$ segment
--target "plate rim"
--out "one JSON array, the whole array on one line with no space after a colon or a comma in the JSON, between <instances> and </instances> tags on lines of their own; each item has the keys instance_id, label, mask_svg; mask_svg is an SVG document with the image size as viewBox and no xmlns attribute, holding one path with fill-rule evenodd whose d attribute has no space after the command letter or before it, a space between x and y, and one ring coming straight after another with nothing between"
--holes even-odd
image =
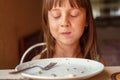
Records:
<instances>
[{"instance_id":1,"label":"plate rim","mask_svg":"<svg viewBox=\"0 0 120 80\"><path fill-rule=\"evenodd\" d=\"M102 66L101 69L96 72L94 72L91 74L83 76L73 77L66 77L68 78L64 77L43 77L35 75L25 74L27 73L21 73L22 76L34 79L44 79L48 80L46 79L51 78L49 80L53 79L51 80L55 79L59 79L64 80L69 79L67 80L71 79L87 79L96 75L102 72L103 71L105 66L100 62L90 59L80 58L46 58L44 59L34 60L22 63L23 64L17 65L15 69L17 70L18 67L24 64L31 63L29 62L33 62L36 61L34 62L39 61L44 60L42 61L46 60L57 59L76 59L83 60L87 60L91 61L96 62ZM87 76L88 76L88 77L87 78ZM85 77L86 78L84 78L84 77Z\"/></svg>"}]
</instances>

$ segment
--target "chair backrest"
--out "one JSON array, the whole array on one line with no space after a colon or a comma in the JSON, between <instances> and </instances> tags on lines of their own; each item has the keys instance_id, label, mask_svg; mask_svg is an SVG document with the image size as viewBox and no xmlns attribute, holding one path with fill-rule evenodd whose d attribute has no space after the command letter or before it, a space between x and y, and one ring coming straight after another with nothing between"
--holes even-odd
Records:
<instances>
[{"instance_id":1,"label":"chair backrest","mask_svg":"<svg viewBox=\"0 0 120 80\"><path fill-rule=\"evenodd\" d=\"M33 49L37 47L46 45L46 43L38 43L34 45L33 45L26 50L23 54L21 58L20 63L21 65L23 63L25 58L28 53L29 55L29 52Z\"/></svg>"}]
</instances>

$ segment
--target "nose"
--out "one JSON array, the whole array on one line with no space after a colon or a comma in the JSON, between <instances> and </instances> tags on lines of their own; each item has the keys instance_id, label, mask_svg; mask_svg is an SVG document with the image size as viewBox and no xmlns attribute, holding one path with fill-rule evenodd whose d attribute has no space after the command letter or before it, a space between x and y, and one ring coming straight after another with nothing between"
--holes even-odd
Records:
<instances>
[{"instance_id":1,"label":"nose","mask_svg":"<svg viewBox=\"0 0 120 80\"><path fill-rule=\"evenodd\" d=\"M62 27L69 27L69 25L67 24L63 25L60 26Z\"/></svg>"},{"instance_id":2,"label":"nose","mask_svg":"<svg viewBox=\"0 0 120 80\"><path fill-rule=\"evenodd\" d=\"M67 15L65 15L62 17L61 26L62 27L69 27L70 26L69 17L68 19Z\"/></svg>"}]
</instances>

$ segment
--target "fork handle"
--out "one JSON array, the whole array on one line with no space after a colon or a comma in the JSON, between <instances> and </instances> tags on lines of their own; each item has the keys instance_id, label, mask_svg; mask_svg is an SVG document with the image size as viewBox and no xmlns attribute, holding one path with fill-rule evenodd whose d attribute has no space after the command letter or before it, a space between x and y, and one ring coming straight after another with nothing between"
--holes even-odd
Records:
<instances>
[{"instance_id":1,"label":"fork handle","mask_svg":"<svg viewBox=\"0 0 120 80\"><path fill-rule=\"evenodd\" d=\"M16 71L9 72L9 74L17 74L23 72L27 70L35 67L36 66L31 66L33 67L30 67L23 69Z\"/></svg>"}]
</instances>

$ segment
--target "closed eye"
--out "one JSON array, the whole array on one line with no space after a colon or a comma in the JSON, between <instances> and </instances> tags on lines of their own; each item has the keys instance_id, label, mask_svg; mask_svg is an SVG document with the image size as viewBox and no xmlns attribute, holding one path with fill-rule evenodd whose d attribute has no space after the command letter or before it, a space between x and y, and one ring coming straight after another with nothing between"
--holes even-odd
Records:
<instances>
[{"instance_id":1,"label":"closed eye","mask_svg":"<svg viewBox=\"0 0 120 80\"><path fill-rule=\"evenodd\" d=\"M72 17L76 17L79 16L80 12L78 10L74 10L70 12L70 16Z\"/></svg>"},{"instance_id":2,"label":"closed eye","mask_svg":"<svg viewBox=\"0 0 120 80\"><path fill-rule=\"evenodd\" d=\"M70 14L71 17L75 17L79 16L79 14L75 14L77 13L73 14Z\"/></svg>"},{"instance_id":3,"label":"closed eye","mask_svg":"<svg viewBox=\"0 0 120 80\"><path fill-rule=\"evenodd\" d=\"M60 18L60 15L53 15L53 18L57 19Z\"/></svg>"},{"instance_id":4,"label":"closed eye","mask_svg":"<svg viewBox=\"0 0 120 80\"><path fill-rule=\"evenodd\" d=\"M69 16L73 17L77 17L79 15L74 15L72 14Z\"/></svg>"},{"instance_id":5,"label":"closed eye","mask_svg":"<svg viewBox=\"0 0 120 80\"><path fill-rule=\"evenodd\" d=\"M61 14L59 10L52 10L51 13L52 17L56 19L60 18L61 16Z\"/></svg>"}]
</instances>

